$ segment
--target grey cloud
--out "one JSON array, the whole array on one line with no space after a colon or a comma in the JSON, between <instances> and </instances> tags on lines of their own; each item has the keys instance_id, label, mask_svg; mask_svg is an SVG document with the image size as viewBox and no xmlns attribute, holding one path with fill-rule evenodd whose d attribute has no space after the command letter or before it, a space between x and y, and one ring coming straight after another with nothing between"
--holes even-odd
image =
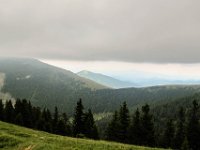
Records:
<instances>
[{"instance_id":1,"label":"grey cloud","mask_svg":"<svg viewBox=\"0 0 200 150\"><path fill-rule=\"evenodd\" d=\"M136 62L200 62L200 8L200 1L196 0L191 1L187 0L97 0L28 0L0 0L0 54L7 56L19 56L55 59L92 60L110 60Z\"/></svg>"}]
</instances>

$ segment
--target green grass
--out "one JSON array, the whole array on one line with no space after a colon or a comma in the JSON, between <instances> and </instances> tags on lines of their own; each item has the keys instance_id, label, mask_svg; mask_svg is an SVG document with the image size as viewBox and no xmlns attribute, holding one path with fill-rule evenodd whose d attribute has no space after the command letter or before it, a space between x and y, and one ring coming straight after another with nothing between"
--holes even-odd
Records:
<instances>
[{"instance_id":1,"label":"green grass","mask_svg":"<svg viewBox=\"0 0 200 150\"><path fill-rule=\"evenodd\" d=\"M125 144L113 143L115 142L98 141L83 139L78 139L74 138L66 137L50 134L45 132L37 131L25 128L10 124L2 122L0 122L0 149L11 150L151 150L155 149L158 150L160 149L135 146Z\"/></svg>"}]
</instances>

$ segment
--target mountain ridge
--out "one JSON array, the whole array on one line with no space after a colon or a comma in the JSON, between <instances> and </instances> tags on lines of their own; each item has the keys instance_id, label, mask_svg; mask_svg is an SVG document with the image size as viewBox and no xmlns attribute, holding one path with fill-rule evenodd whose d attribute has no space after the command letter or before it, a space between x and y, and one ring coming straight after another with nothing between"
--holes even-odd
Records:
<instances>
[{"instance_id":1,"label":"mountain ridge","mask_svg":"<svg viewBox=\"0 0 200 150\"><path fill-rule=\"evenodd\" d=\"M118 89L119 88L125 88L138 86L136 84L129 82L119 80L115 78L111 77L110 76L99 73L95 73L87 70L83 70L77 73L77 74L82 77L89 79L98 83L109 87Z\"/></svg>"},{"instance_id":2,"label":"mountain ridge","mask_svg":"<svg viewBox=\"0 0 200 150\"><path fill-rule=\"evenodd\" d=\"M156 102L161 100L164 101L194 94L200 92L200 85L192 86L160 86L141 88L134 88L112 89L109 88L96 83L90 80L82 78L71 72L63 69L46 64L36 60L24 59L0 59L0 72L5 73L5 82L2 88L1 92L10 94L13 98L17 99L17 98L30 100L33 105L42 107L42 108L46 107L53 111L55 106L57 106L61 112L67 112L70 116L73 115L73 109L75 106L77 101L82 97L85 109L91 108L94 113L112 112L118 108L124 100L126 101L130 108L134 107L139 104L150 103Z\"/></svg>"}]
</instances>

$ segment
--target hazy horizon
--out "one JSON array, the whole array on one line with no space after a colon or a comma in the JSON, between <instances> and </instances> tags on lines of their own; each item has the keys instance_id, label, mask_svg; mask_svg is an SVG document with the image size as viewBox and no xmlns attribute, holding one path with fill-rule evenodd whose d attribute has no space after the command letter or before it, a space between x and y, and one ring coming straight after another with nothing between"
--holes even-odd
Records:
<instances>
[{"instance_id":1,"label":"hazy horizon","mask_svg":"<svg viewBox=\"0 0 200 150\"><path fill-rule=\"evenodd\" d=\"M105 61L74 61L54 60L50 60L40 59L41 61L64 69L69 70L75 73L84 70L90 71L96 73L100 73L106 75L125 81L137 82L137 80L154 80L158 79L175 81L175 80L180 81L185 81L192 80L190 81L200 80L200 63L191 64L165 63L129 63L125 62Z\"/></svg>"}]
</instances>

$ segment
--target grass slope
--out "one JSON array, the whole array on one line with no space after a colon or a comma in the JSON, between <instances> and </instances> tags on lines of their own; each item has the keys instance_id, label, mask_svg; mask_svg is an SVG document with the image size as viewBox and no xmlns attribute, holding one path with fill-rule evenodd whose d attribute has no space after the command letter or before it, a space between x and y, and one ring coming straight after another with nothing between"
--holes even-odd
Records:
<instances>
[{"instance_id":1,"label":"grass slope","mask_svg":"<svg viewBox=\"0 0 200 150\"><path fill-rule=\"evenodd\" d=\"M2 122L0 122L0 149L11 150L152 150L157 148L149 148L145 147L135 146L124 144L120 144L112 142L101 141L97 141L84 139L78 139L67 137L59 136L39 131L37 131L25 128L10 124Z\"/></svg>"}]
</instances>

